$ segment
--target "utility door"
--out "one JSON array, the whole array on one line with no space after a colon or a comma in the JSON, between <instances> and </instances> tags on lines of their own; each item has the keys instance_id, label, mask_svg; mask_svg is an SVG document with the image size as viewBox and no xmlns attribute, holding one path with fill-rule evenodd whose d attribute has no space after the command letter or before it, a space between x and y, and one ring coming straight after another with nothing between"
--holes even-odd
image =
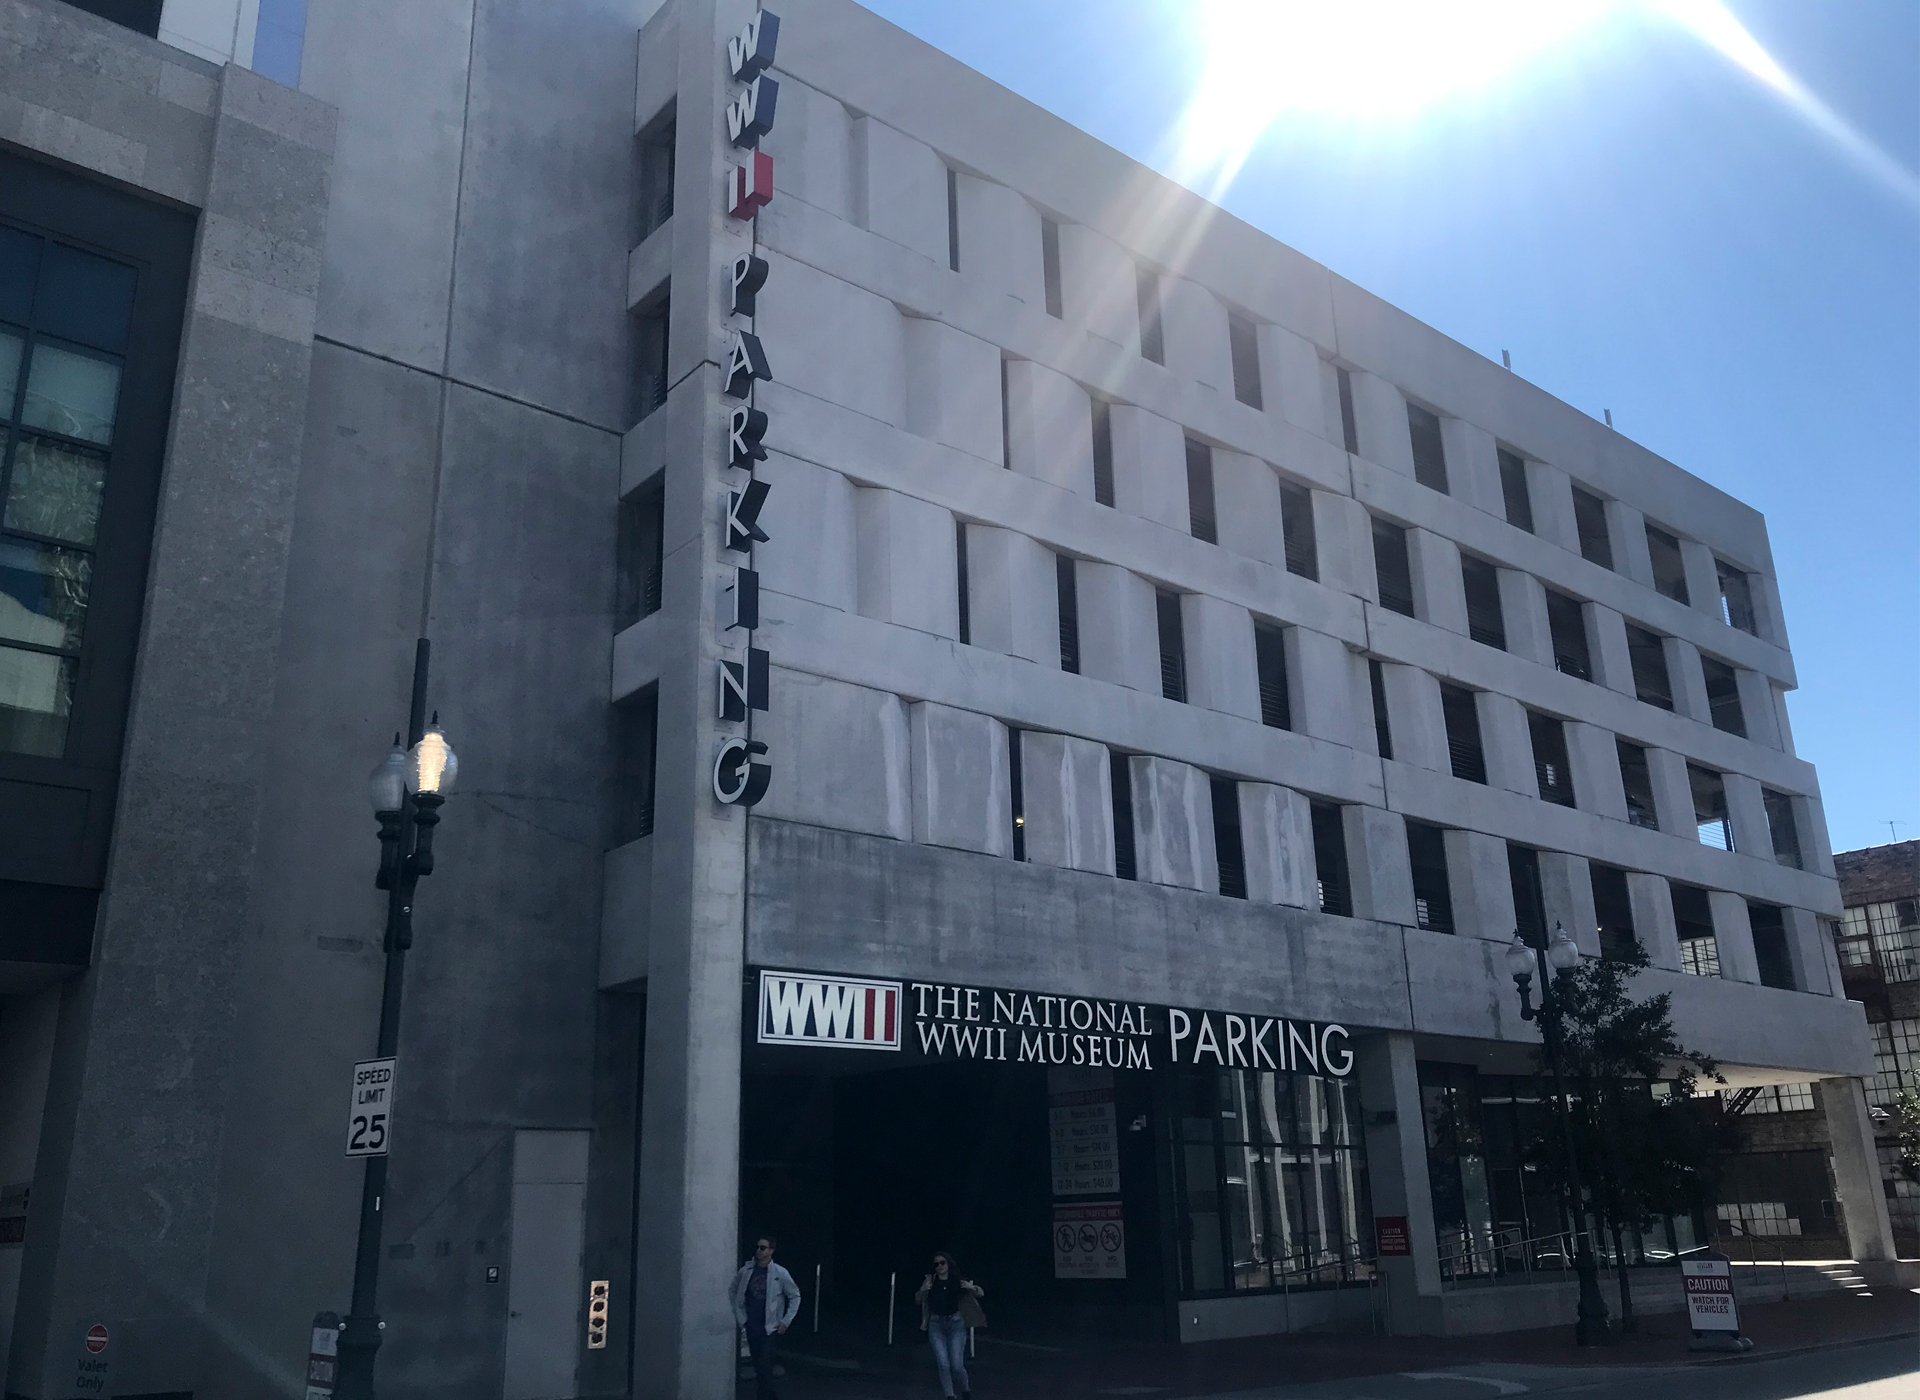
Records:
<instances>
[{"instance_id":1,"label":"utility door","mask_svg":"<svg viewBox=\"0 0 1920 1400\"><path fill-rule=\"evenodd\" d=\"M582 1278L585 1203L589 1132L583 1131L518 1130L515 1135L504 1400L566 1400L573 1396L582 1341L584 1286Z\"/></svg>"}]
</instances>

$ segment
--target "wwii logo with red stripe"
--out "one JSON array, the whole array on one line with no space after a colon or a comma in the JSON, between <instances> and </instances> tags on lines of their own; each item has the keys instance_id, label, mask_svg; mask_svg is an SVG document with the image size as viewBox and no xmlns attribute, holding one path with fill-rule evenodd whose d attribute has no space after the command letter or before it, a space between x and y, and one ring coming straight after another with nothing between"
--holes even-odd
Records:
<instances>
[{"instance_id":1,"label":"wwii logo with red stripe","mask_svg":"<svg viewBox=\"0 0 1920 1400\"><path fill-rule=\"evenodd\" d=\"M902 983L897 982L761 971L757 1038L760 1043L900 1051Z\"/></svg>"}]
</instances>

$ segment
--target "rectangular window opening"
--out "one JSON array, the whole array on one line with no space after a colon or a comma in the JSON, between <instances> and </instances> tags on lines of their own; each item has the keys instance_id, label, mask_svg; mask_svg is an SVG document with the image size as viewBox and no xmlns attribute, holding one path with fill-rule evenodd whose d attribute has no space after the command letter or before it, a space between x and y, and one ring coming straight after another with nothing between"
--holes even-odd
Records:
<instances>
[{"instance_id":1,"label":"rectangular window opening","mask_svg":"<svg viewBox=\"0 0 1920 1400\"><path fill-rule=\"evenodd\" d=\"M1254 409L1263 409L1258 340L1256 328L1253 323L1241 316L1230 314L1228 323L1230 352L1235 398Z\"/></svg>"},{"instance_id":2,"label":"rectangular window opening","mask_svg":"<svg viewBox=\"0 0 1920 1400\"><path fill-rule=\"evenodd\" d=\"M1531 533L1534 529L1526 464L1522 456L1501 447L1497 452L1501 479L1504 510L1508 523Z\"/></svg>"},{"instance_id":3,"label":"rectangular window opening","mask_svg":"<svg viewBox=\"0 0 1920 1400\"><path fill-rule=\"evenodd\" d=\"M1718 977L1721 971L1709 899L1705 889L1670 881L1670 889L1683 972L1699 976Z\"/></svg>"},{"instance_id":4,"label":"rectangular window opening","mask_svg":"<svg viewBox=\"0 0 1920 1400\"><path fill-rule=\"evenodd\" d=\"M1438 414L1409 402L1407 410L1416 480L1422 485L1443 494L1448 492L1448 480L1441 423Z\"/></svg>"},{"instance_id":5,"label":"rectangular window opening","mask_svg":"<svg viewBox=\"0 0 1920 1400\"><path fill-rule=\"evenodd\" d=\"M1415 617L1413 585L1406 530L1396 524L1375 517L1372 526L1377 584L1382 607L1409 617Z\"/></svg>"},{"instance_id":6,"label":"rectangular window opening","mask_svg":"<svg viewBox=\"0 0 1920 1400\"><path fill-rule=\"evenodd\" d=\"M955 521L955 530L958 639L962 645L970 645L970 585L966 526L963 522Z\"/></svg>"},{"instance_id":7,"label":"rectangular window opening","mask_svg":"<svg viewBox=\"0 0 1920 1400\"><path fill-rule=\"evenodd\" d=\"M1757 626L1750 579L1747 573L1724 561L1715 559L1720 595L1721 617L1728 625L1757 636Z\"/></svg>"},{"instance_id":8,"label":"rectangular window opening","mask_svg":"<svg viewBox=\"0 0 1920 1400\"><path fill-rule=\"evenodd\" d=\"M639 313L638 341L639 373L637 422L665 405L670 387L668 381L671 298L663 294L651 305Z\"/></svg>"},{"instance_id":9,"label":"rectangular window opening","mask_svg":"<svg viewBox=\"0 0 1920 1400\"><path fill-rule=\"evenodd\" d=\"M947 228L948 253L950 270L957 272L960 267L958 192L957 187L957 172L950 167L946 171Z\"/></svg>"},{"instance_id":10,"label":"rectangular window opening","mask_svg":"<svg viewBox=\"0 0 1920 1400\"><path fill-rule=\"evenodd\" d=\"M1336 378L1344 448L1349 453L1358 455L1357 424L1350 373L1346 367L1336 365Z\"/></svg>"},{"instance_id":11,"label":"rectangular window opening","mask_svg":"<svg viewBox=\"0 0 1920 1400\"><path fill-rule=\"evenodd\" d=\"M1469 634L1472 640L1502 650L1506 649L1506 638L1497 567L1485 560L1463 553L1461 557Z\"/></svg>"},{"instance_id":12,"label":"rectangular window opening","mask_svg":"<svg viewBox=\"0 0 1920 1400\"><path fill-rule=\"evenodd\" d=\"M1056 579L1059 621L1060 664L1063 671L1077 674L1081 671L1077 602L1077 568L1075 559L1065 555L1056 555Z\"/></svg>"},{"instance_id":13,"label":"rectangular window opening","mask_svg":"<svg viewBox=\"0 0 1920 1400\"><path fill-rule=\"evenodd\" d=\"M1574 597L1546 589L1546 599L1550 636L1556 670L1583 680L1592 681L1592 670L1582 602Z\"/></svg>"},{"instance_id":14,"label":"rectangular window opening","mask_svg":"<svg viewBox=\"0 0 1920 1400\"><path fill-rule=\"evenodd\" d=\"M1771 789L1763 789L1763 803L1769 826L1771 842L1776 863L1795 869L1804 868L1792 798L1789 794Z\"/></svg>"},{"instance_id":15,"label":"rectangular window opening","mask_svg":"<svg viewBox=\"0 0 1920 1400\"><path fill-rule=\"evenodd\" d=\"M1270 728L1292 729L1283 630L1278 625L1254 623L1256 660L1262 723Z\"/></svg>"},{"instance_id":16,"label":"rectangular window opening","mask_svg":"<svg viewBox=\"0 0 1920 1400\"><path fill-rule=\"evenodd\" d=\"M1656 592L1684 605L1690 603L1684 563L1676 536L1648 522L1646 533Z\"/></svg>"},{"instance_id":17,"label":"rectangular window opening","mask_svg":"<svg viewBox=\"0 0 1920 1400\"><path fill-rule=\"evenodd\" d=\"M1736 671L1733 667L1712 657L1702 655L1701 663L1712 723L1715 728L1743 738L1747 736Z\"/></svg>"},{"instance_id":18,"label":"rectangular window opening","mask_svg":"<svg viewBox=\"0 0 1920 1400\"><path fill-rule=\"evenodd\" d=\"M1024 823L1024 795L1023 786L1021 730L1008 725L1010 814L1012 829L1012 858L1016 861L1026 861Z\"/></svg>"},{"instance_id":19,"label":"rectangular window opening","mask_svg":"<svg viewBox=\"0 0 1920 1400\"><path fill-rule=\"evenodd\" d=\"M1110 507L1115 505L1114 472L1111 421L1111 404L1096 398L1091 400L1092 435L1095 499L1098 504Z\"/></svg>"},{"instance_id":20,"label":"rectangular window opening","mask_svg":"<svg viewBox=\"0 0 1920 1400\"><path fill-rule=\"evenodd\" d=\"M663 569L664 485L665 472L661 472L620 502L617 526L616 565L616 629L622 629L659 610L662 605Z\"/></svg>"},{"instance_id":21,"label":"rectangular window opening","mask_svg":"<svg viewBox=\"0 0 1920 1400\"><path fill-rule=\"evenodd\" d=\"M1637 942L1628 883L1624 870L1595 862L1589 865L1597 928L1602 959L1617 961L1630 956Z\"/></svg>"},{"instance_id":22,"label":"rectangular window opening","mask_svg":"<svg viewBox=\"0 0 1920 1400\"><path fill-rule=\"evenodd\" d=\"M1581 555L1588 561L1610 570L1614 567L1606 516L1605 503L1597 496L1575 485L1572 490L1576 527Z\"/></svg>"},{"instance_id":23,"label":"rectangular window opening","mask_svg":"<svg viewBox=\"0 0 1920 1400\"><path fill-rule=\"evenodd\" d=\"M611 814L610 850L652 834L655 822L655 799L657 732L657 687L652 687L614 706L615 798Z\"/></svg>"},{"instance_id":24,"label":"rectangular window opening","mask_svg":"<svg viewBox=\"0 0 1920 1400\"><path fill-rule=\"evenodd\" d=\"M1238 783L1230 778L1213 777L1211 781L1211 801L1214 826L1219 892L1224 896L1243 899L1247 898L1247 884L1239 814Z\"/></svg>"},{"instance_id":25,"label":"rectangular window opening","mask_svg":"<svg viewBox=\"0 0 1920 1400\"><path fill-rule=\"evenodd\" d=\"M1575 807L1575 795L1570 772L1564 726L1560 718L1529 711L1528 722L1539 794L1543 800L1567 807Z\"/></svg>"},{"instance_id":26,"label":"rectangular window opening","mask_svg":"<svg viewBox=\"0 0 1920 1400\"><path fill-rule=\"evenodd\" d=\"M1131 772L1129 755L1112 751L1109 756L1116 876L1126 880L1136 880L1137 870L1131 790Z\"/></svg>"},{"instance_id":27,"label":"rectangular window opening","mask_svg":"<svg viewBox=\"0 0 1920 1400\"><path fill-rule=\"evenodd\" d=\"M1387 700L1384 684L1383 664L1378 659L1368 658L1369 681L1376 741L1379 757L1388 760L1394 758Z\"/></svg>"},{"instance_id":28,"label":"rectangular window opening","mask_svg":"<svg viewBox=\"0 0 1920 1400\"><path fill-rule=\"evenodd\" d=\"M677 130L674 108L670 106L661 116L656 118L639 137L639 240L643 240L670 220L674 211L675 154Z\"/></svg>"},{"instance_id":29,"label":"rectangular window opening","mask_svg":"<svg viewBox=\"0 0 1920 1400\"><path fill-rule=\"evenodd\" d=\"M1410 820L1407 824L1407 840L1412 876L1416 921L1420 928L1448 934L1455 932L1443 830L1438 827Z\"/></svg>"},{"instance_id":30,"label":"rectangular window opening","mask_svg":"<svg viewBox=\"0 0 1920 1400\"><path fill-rule=\"evenodd\" d=\"M1701 844L1730 852L1735 849L1723 777L1719 772L1688 763L1687 770L1692 796L1698 838Z\"/></svg>"},{"instance_id":31,"label":"rectangular window opening","mask_svg":"<svg viewBox=\"0 0 1920 1400\"><path fill-rule=\"evenodd\" d=\"M1659 829L1646 748L1619 738L1616 742L1629 824L1654 831Z\"/></svg>"},{"instance_id":32,"label":"rectangular window opening","mask_svg":"<svg viewBox=\"0 0 1920 1400\"><path fill-rule=\"evenodd\" d=\"M1042 218L1041 225L1045 313L1057 319L1063 319L1062 289L1059 232L1059 224L1052 219Z\"/></svg>"},{"instance_id":33,"label":"rectangular window opening","mask_svg":"<svg viewBox=\"0 0 1920 1400\"><path fill-rule=\"evenodd\" d=\"M1310 808L1319 908L1322 913L1351 917L1353 910L1344 835L1342 809L1335 804L1314 802Z\"/></svg>"},{"instance_id":34,"label":"rectangular window opening","mask_svg":"<svg viewBox=\"0 0 1920 1400\"><path fill-rule=\"evenodd\" d=\"M1316 536L1314 527L1311 492L1305 488L1289 485L1283 482L1280 487L1282 528L1285 566L1289 573L1316 581L1318 577Z\"/></svg>"},{"instance_id":35,"label":"rectangular window opening","mask_svg":"<svg viewBox=\"0 0 1920 1400\"><path fill-rule=\"evenodd\" d=\"M1177 595L1162 591L1156 594L1156 610L1162 691L1164 698L1185 703L1187 698L1181 601Z\"/></svg>"},{"instance_id":36,"label":"rectangular window opening","mask_svg":"<svg viewBox=\"0 0 1920 1400\"><path fill-rule=\"evenodd\" d=\"M1217 543L1217 526L1214 489L1212 451L1208 445L1189 438L1185 441L1185 454L1190 524L1190 532L1193 537L1207 543Z\"/></svg>"},{"instance_id":37,"label":"rectangular window opening","mask_svg":"<svg viewBox=\"0 0 1920 1400\"><path fill-rule=\"evenodd\" d=\"M1787 990L1796 990L1792 961L1783 909L1777 905L1749 900L1747 905L1759 979L1762 985Z\"/></svg>"},{"instance_id":38,"label":"rectangular window opening","mask_svg":"<svg viewBox=\"0 0 1920 1400\"><path fill-rule=\"evenodd\" d=\"M1528 946L1543 947L1549 931L1547 922L1539 868L1539 853L1536 849L1509 842L1507 848L1511 889L1516 919L1516 931Z\"/></svg>"},{"instance_id":39,"label":"rectangular window opening","mask_svg":"<svg viewBox=\"0 0 1920 1400\"><path fill-rule=\"evenodd\" d=\"M1443 683L1440 687L1443 715L1452 774L1458 779L1483 784L1488 780L1475 697L1470 690Z\"/></svg>"},{"instance_id":40,"label":"rectangular window opening","mask_svg":"<svg viewBox=\"0 0 1920 1400\"><path fill-rule=\"evenodd\" d=\"M1626 628L1630 663L1637 697L1640 701L1670 711L1674 709L1672 686L1662 637L1630 624Z\"/></svg>"},{"instance_id":41,"label":"rectangular window opening","mask_svg":"<svg viewBox=\"0 0 1920 1400\"><path fill-rule=\"evenodd\" d=\"M1143 358L1158 364L1165 364L1159 273L1151 269L1141 267L1136 269L1140 352Z\"/></svg>"}]
</instances>

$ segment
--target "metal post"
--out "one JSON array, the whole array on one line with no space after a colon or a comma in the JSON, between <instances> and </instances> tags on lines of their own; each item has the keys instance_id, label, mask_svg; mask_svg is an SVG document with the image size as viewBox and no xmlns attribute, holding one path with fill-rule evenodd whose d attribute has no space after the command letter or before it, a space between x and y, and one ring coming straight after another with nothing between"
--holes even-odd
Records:
<instances>
[{"instance_id":1,"label":"metal post","mask_svg":"<svg viewBox=\"0 0 1920 1400\"><path fill-rule=\"evenodd\" d=\"M378 1270L383 1231L382 1208L387 1176L387 1155L368 1157L365 1167L350 1312L342 1322L338 1343L339 1367L335 1400L373 1400L374 1363L385 1327L377 1312ZM414 802L402 805L397 863L389 886L384 945L386 960L376 1058L396 1057L406 949L411 944L411 914L417 876L410 859L415 837ZM430 643L423 637L417 641L406 743L410 750L424 735Z\"/></svg>"},{"instance_id":2,"label":"metal post","mask_svg":"<svg viewBox=\"0 0 1920 1400\"><path fill-rule=\"evenodd\" d=\"M821 1265L816 1262L816 1269L812 1326L813 1333L817 1334L819 1330L820 1298L821 1288Z\"/></svg>"},{"instance_id":3,"label":"metal post","mask_svg":"<svg viewBox=\"0 0 1920 1400\"><path fill-rule=\"evenodd\" d=\"M897 1277L897 1273L890 1273L888 1314L887 1325L887 1346L892 1347L894 1340L895 1315L896 1311L895 1301Z\"/></svg>"}]
</instances>

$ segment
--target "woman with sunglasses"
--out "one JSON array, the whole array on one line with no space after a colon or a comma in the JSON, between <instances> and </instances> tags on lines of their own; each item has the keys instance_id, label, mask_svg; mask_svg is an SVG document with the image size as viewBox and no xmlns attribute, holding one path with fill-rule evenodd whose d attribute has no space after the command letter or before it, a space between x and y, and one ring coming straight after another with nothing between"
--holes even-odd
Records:
<instances>
[{"instance_id":1,"label":"woman with sunglasses","mask_svg":"<svg viewBox=\"0 0 1920 1400\"><path fill-rule=\"evenodd\" d=\"M951 1255L944 1251L935 1253L932 1273L924 1277L916 1296L922 1311L921 1329L929 1335L945 1400L955 1400L957 1386L961 1400L970 1400L970 1379L966 1366L968 1329L985 1325L985 1318L979 1302L985 1291L971 1279L964 1279Z\"/></svg>"}]
</instances>

